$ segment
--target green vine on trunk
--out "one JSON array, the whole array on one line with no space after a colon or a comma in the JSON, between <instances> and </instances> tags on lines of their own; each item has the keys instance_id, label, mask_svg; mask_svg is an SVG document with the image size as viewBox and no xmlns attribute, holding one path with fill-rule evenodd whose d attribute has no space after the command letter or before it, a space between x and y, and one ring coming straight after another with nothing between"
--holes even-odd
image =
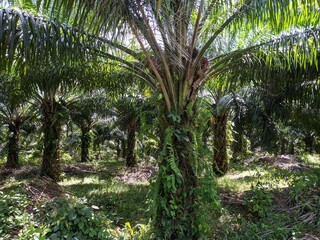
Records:
<instances>
[{"instance_id":1,"label":"green vine on trunk","mask_svg":"<svg viewBox=\"0 0 320 240\"><path fill-rule=\"evenodd\" d=\"M179 168L177 164L177 160L175 156L177 156L173 147L174 143L173 142L174 136L176 136L177 135L176 130L174 127L170 127L166 129L165 134L164 144L163 145L164 147L161 153L160 154L162 159L165 159L168 164L175 175L182 180L184 178L183 177Z\"/></svg>"},{"instance_id":2,"label":"green vine on trunk","mask_svg":"<svg viewBox=\"0 0 320 240\"><path fill-rule=\"evenodd\" d=\"M157 236L162 239L182 239L188 236L194 235L190 226L192 226L192 219L188 218L189 206L186 210L186 203L190 194L187 194L188 190L186 187L185 178L180 165L181 159L179 159L179 145L183 142L187 141L187 139L179 127L181 121L181 117L172 113L168 115L167 119L171 126L168 126L165 130L162 147L160 154L161 161L157 183L158 189L158 196L156 200L157 212L155 222L155 226L158 231ZM165 230L160 232L160 229Z\"/></svg>"},{"instance_id":3,"label":"green vine on trunk","mask_svg":"<svg viewBox=\"0 0 320 240\"><path fill-rule=\"evenodd\" d=\"M215 179L211 169L206 166L204 167L206 161L198 161L198 141L194 127L192 116L193 116L192 109L188 108L181 114L177 114L172 112L165 117L163 115L160 119L161 127L163 129L162 136L159 169L159 173L157 181L157 195L155 203L156 209L154 225L157 237L157 239L201 239L202 237L209 236L210 229L213 225L211 220L213 211L217 209L219 200L218 199L215 184ZM209 170L211 174L205 173Z\"/></svg>"}]
</instances>

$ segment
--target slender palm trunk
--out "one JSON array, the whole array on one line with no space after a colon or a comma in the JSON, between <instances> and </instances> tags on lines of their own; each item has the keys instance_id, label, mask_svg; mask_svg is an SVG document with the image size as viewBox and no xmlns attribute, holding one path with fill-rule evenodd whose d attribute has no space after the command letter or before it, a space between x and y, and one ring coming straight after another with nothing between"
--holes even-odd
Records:
<instances>
[{"instance_id":1,"label":"slender palm trunk","mask_svg":"<svg viewBox=\"0 0 320 240\"><path fill-rule=\"evenodd\" d=\"M118 160L121 156L121 151L120 140L117 140L116 143L116 154Z\"/></svg>"},{"instance_id":2,"label":"slender palm trunk","mask_svg":"<svg viewBox=\"0 0 320 240\"><path fill-rule=\"evenodd\" d=\"M203 152L207 152L209 149L208 144L209 140L208 140L211 134L211 123L209 120L207 123L207 126L205 130L202 134L201 140L202 140L203 148L205 151Z\"/></svg>"},{"instance_id":3,"label":"slender palm trunk","mask_svg":"<svg viewBox=\"0 0 320 240\"><path fill-rule=\"evenodd\" d=\"M283 138L281 138L280 141L280 154L285 154L286 152L286 140Z\"/></svg>"},{"instance_id":4,"label":"slender palm trunk","mask_svg":"<svg viewBox=\"0 0 320 240\"><path fill-rule=\"evenodd\" d=\"M130 123L127 130L127 147L126 166L129 167L133 167L137 165L135 149L135 145L136 139L135 135L136 131L136 121L135 123L134 121Z\"/></svg>"},{"instance_id":5,"label":"slender palm trunk","mask_svg":"<svg viewBox=\"0 0 320 240\"><path fill-rule=\"evenodd\" d=\"M233 152L233 156L235 159L244 152L243 134L241 133L235 133L234 135Z\"/></svg>"},{"instance_id":6,"label":"slender palm trunk","mask_svg":"<svg viewBox=\"0 0 320 240\"><path fill-rule=\"evenodd\" d=\"M295 155L295 145L293 140L291 140L289 144L289 154L293 155L294 153Z\"/></svg>"},{"instance_id":7,"label":"slender palm trunk","mask_svg":"<svg viewBox=\"0 0 320 240\"><path fill-rule=\"evenodd\" d=\"M126 158L127 154L126 140L125 142L125 140L121 140L121 156L122 158Z\"/></svg>"},{"instance_id":8,"label":"slender palm trunk","mask_svg":"<svg viewBox=\"0 0 320 240\"><path fill-rule=\"evenodd\" d=\"M42 107L44 122L43 121L44 141L44 146L42 163L40 175L50 177L53 181L58 181L60 176L60 149L61 127L61 121L60 117L58 113L58 104L54 101L47 101L43 103Z\"/></svg>"},{"instance_id":9,"label":"slender palm trunk","mask_svg":"<svg viewBox=\"0 0 320 240\"><path fill-rule=\"evenodd\" d=\"M13 122L9 124L9 134L8 149L8 153L7 158L6 167L13 168L18 168L19 166L19 144L20 126L20 122Z\"/></svg>"},{"instance_id":10,"label":"slender palm trunk","mask_svg":"<svg viewBox=\"0 0 320 240\"><path fill-rule=\"evenodd\" d=\"M311 134L307 134L304 138L303 140L305 144L305 151L308 153L312 154L314 147L314 136Z\"/></svg>"},{"instance_id":11,"label":"slender palm trunk","mask_svg":"<svg viewBox=\"0 0 320 240\"><path fill-rule=\"evenodd\" d=\"M158 195L156 200L157 208L155 223L159 232L157 234L160 239L198 239L198 232L195 228L197 219L195 204L195 189L197 186L197 178L193 166L194 162L193 145L191 130L189 114L181 117L181 122L172 123L172 119L165 118L170 114L160 116L161 131L163 136L161 145L163 150L160 154L161 161L157 183L158 183Z\"/></svg>"},{"instance_id":12,"label":"slender palm trunk","mask_svg":"<svg viewBox=\"0 0 320 240\"><path fill-rule=\"evenodd\" d=\"M242 129L239 129L236 133L235 131L234 137L233 135L234 141L232 145L233 156L231 157L235 160L239 158L238 157L242 154L245 153L246 147L247 147L245 141L244 133Z\"/></svg>"},{"instance_id":13,"label":"slender palm trunk","mask_svg":"<svg viewBox=\"0 0 320 240\"><path fill-rule=\"evenodd\" d=\"M101 150L100 143L96 141L94 141L93 144L93 150L95 157L96 160L100 160L101 158Z\"/></svg>"},{"instance_id":14,"label":"slender palm trunk","mask_svg":"<svg viewBox=\"0 0 320 240\"><path fill-rule=\"evenodd\" d=\"M219 176L224 175L228 170L228 164L227 143L227 118L228 114L226 112L225 114L214 116L213 123L214 145L214 158L213 169L215 173Z\"/></svg>"},{"instance_id":15,"label":"slender palm trunk","mask_svg":"<svg viewBox=\"0 0 320 240\"><path fill-rule=\"evenodd\" d=\"M90 160L89 153L90 144L91 140L90 135L90 127L86 126L81 126L81 158L81 162L88 162Z\"/></svg>"}]
</instances>

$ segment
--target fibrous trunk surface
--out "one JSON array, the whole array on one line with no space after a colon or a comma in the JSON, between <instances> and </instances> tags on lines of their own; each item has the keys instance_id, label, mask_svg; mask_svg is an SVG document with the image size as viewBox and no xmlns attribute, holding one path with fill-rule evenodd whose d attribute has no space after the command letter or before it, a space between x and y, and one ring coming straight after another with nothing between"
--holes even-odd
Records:
<instances>
[{"instance_id":1,"label":"fibrous trunk surface","mask_svg":"<svg viewBox=\"0 0 320 240\"><path fill-rule=\"evenodd\" d=\"M214 116L213 123L214 145L214 159L213 168L214 172L219 176L224 175L228 170L228 164L227 143L227 115L225 112L225 114Z\"/></svg>"},{"instance_id":2,"label":"fibrous trunk surface","mask_svg":"<svg viewBox=\"0 0 320 240\"><path fill-rule=\"evenodd\" d=\"M20 124L18 123L13 123L9 124L9 134L8 149L8 153L7 158L6 167L13 168L18 168L19 166L19 142L20 128Z\"/></svg>"},{"instance_id":3,"label":"fibrous trunk surface","mask_svg":"<svg viewBox=\"0 0 320 240\"><path fill-rule=\"evenodd\" d=\"M52 102L45 102L42 106L43 115L44 119L43 127L44 137L44 146L42 163L40 175L50 177L53 181L58 181L60 176L60 149L61 127L61 121L57 109L58 107L56 102L50 103Z\"/></svg>"}]
</instances>

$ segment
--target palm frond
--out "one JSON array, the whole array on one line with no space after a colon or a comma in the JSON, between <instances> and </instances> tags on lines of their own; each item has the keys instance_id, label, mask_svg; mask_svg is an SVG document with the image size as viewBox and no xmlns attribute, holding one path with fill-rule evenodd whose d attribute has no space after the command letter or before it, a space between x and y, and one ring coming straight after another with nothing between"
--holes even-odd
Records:
<instances>
[{"instance_id":1,"label":"palm frond","mask_svg":"<svg viewBox=\"0 0 320 240\"><path fill-rule=\"evenodd\" d=\"M247 60L249 55L256 57L260 60L264 57L269 64L276 60L277 54L282 55L278 60L286 67L306 66L316 64L319 33L319 2L315 0L300 0L296 1L284 0L277 1L261 0L254 0L226 1L218 0L206 1L202 0L196 1L142 0L138 1L82 0L65 1L57 0L37 0L38 10L44 14L49 11L52 19L58 19L69 24L78 29L67 27L63 24L57 25L49 21L49 25L41 23L38 31L45 37L48 31L53 36L63 36L63 43L66 48L65 52L69 57L62 55L70 65L74 55L93 52L100 57L109 58L130 70L141 79L148 82L153 89L161 92L166 103L167 111L183 112L187 104L193 103L197 93L206 82L220 75L228 73ZM269 35L273 38L267 42L263 40L223 52L219 51L213 52L211 64L205 56L213 45L218 44L224 36L239 36L239 32L247 34L264 29L267 33L280 34L284 31L291 31L293 27L307 30L280 36ZM138 47L134 43L134 49L126 48L122 39L133 39L137 41ZM137 52L142 53L141 60L145 62L145 66L133 63L132 58L139 59ZM117 48L118 52L103 51L106 46ZM51 43L50 42L39 49L47 50L39 53L47 53ZM14 27L19 18L15 16L10 20ZM18 49L11 41L7 49ZM99 37L112 39L109 41L96 41ZM18 32L24 36L28 31L22 29ZM82 33L96 34L97 38ZM92 45L80 46L87 41ZM33 43L25 40L24 45ZM59 30L53 31L52 25ZM116 53L124 53L125 57ZM7 54L13 55L11 50ZM19 46L23 46L18 40Z\"/></svg>"},{"instance_id":2,"label":"palm frond","mask_svg":"<svg viewBox=\"0 0 320 240\"><path fill-rule=\"evenodd\" d=\"M25 66L29 62L42 65L49 64L63 65L64 64L73 64L84 58L85 54L85 48L80 44L82 39L87 37L66 25L46 20L43 18L34 16L25 12L22 12L16 9L0 9L0 51L1 59L0 63L3 69L7 69L10 70L13 65L21 67Z\"/></svg>"}]
</instances>

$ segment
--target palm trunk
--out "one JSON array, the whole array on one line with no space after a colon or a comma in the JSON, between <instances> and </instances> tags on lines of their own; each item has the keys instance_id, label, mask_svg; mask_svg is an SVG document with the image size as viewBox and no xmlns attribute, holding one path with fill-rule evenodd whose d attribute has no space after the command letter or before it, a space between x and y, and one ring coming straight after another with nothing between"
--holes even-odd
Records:
<instances>
[{"instance_id":1,"label":"palm trunk","mask_svg":"<svg viewBox=\"0 0 320 240\"><path fill-rule=\"evenodd\" d=\"M310 134L309 134L305 136L303 140L305 144L305 151L308 153L312 154L314 148L313 144L314 146L314 136Z\"/></svg>"},{"instance_id":2,"label":"palm trunk","mask_svg":"<svg viewBox=\"0 0 320 240\"><path fill-rule=\"evenodd\" d=\"M228 164L227 143L227 118L228 114L226 113L218 116L214 116L213 122L214 146L214 156L213 170L218 176L222 176L223 175L227 172L228 168Z\"/></svg>"},{"instance_id":3,"label":"palm trunk","mask_svg":"<svg viewBox=\"0 0 320 240\"><path fill-rule=\"evenodd\" d=\"M244 135L242 128L241 131L239 128L238 132L235 132L234 137L234 141L232 145L233 154L232 158L235 160L237 160L239 156L245 153L246 147Z\"/></svg>"},{"instance_id":4,"label":"palm trunk","mask_svg":"<svg viewBox=\"0 0 320 240\"><path fill-rule=\"evenodd\" d=\"M136 136L135 138L136 128L136 124L134 121L130 123L127 130L127 147L126 166L129 167L135 167L137 164L136 159L135 148Z\"/></svg>"},{"instance_id":5,"label":"palm trunk","mask_svg":"<svg viewBox=\"0 0 320 240\"><path fill-rule=\"evenodd\" d=\"M91 140L90 135L90 128L87 126L81 126L81 134L82 132L81 139L81 162L88 162L90 160L89 153L90 144Z\"/></svg>"},{"instance_id":6,"label":"palm trunk","mask_svg":"<svg viewBox=\"0 0 320 240\"><path fill-rule=\"evenodd\" d=\"M120 140L117 140L116 145L116 154L118 160L121 156L121 153Z\"/></svg>"},{"instance_id":7,"label":"palm trunk","mask_svg":"<svg viewBox=\"0 0 320 240\"><path fill-rule=\"evenodd\" d=\"M121 156L122 158L126 158L127 154L126 140L125 142L125 140L121 140Z\"/></svg>"},{"instance_id":8,"label":"palm trunk","mask_svg":"<svg viewBox=\"0 0 320 240\"><path fill-rule=\"evenodd\" d=\"M172 119L165 118L168 114L160 116L161 131L163 136L161 144L163 149L160 155L161 160L157 182L158 184L158 195L156 199L157 208L155 222L156 227L158 230L157 234L159 239L198 239L198 230L195 229L197 218L195 203L195 189L197 186L197 178L193 166L194 162L193 145L190 122L190 116L186 114L182 117L180 123L172 123Z\"/></svg>"},{"instance_id":9,"label":"palm trunk","mask_svg":"<svg viewBox=\"0 0 320 240\"><path fill-rule=\"evenodd\" d=\"M235 133L234 137L233 150L233 154L234 158L238 158L236 157L240 155L244 152L243 135L242 133Z\"/></svg>"},{"instance_id":10,"label":"palm trunk","mask_svg":"<svg viewBox=\"0 0 320 240\"><path fill-rule=\"evenodd\" d=\"M203 147L206 153L207 150L209 150L208 144L208 140L210 136L211 132L211 122L209 121L208 120L207 125L204 132L202 134L202 141Z\"/></svg>"},{"instance_id":11,"label":"palm trunk","mask_svg":"<svg viewBox=\"0 0 320 240\"><path fill-rule=\"evenodd\" d=\"M291 140L289 144L289 154L294 155L295 153L295 148L294 141Z\"/></svg>"},{"instance_id":12,"label":"palm trunk","mask_svg":"<svg viewBox=\"0 0 320 240\"><path fill-rule=\"evenodd\" d=\"M60 149L61 127L61 121L60 117L58 113L58 104L54 101L52 102L48 101L43 103L42 108L44 120L43 128L44 134L44 146L42 163L40 175L50 177L53 181L58 181L60 177Z\"/></svg>"},{"instance_id":13,"label":"palm trunk","mask_svg":"<svg viewBox=\"0 0 320 240\"><path fill-rule=\"evenodd\" d=\"M96 160L100 160L100 143L95 139L93 142L93 149L94 155Z\"/></svg>"},{"instance_id":14,"label":"palm trunk","mask_svg":"<svg viewBox=\"0 0 320 240\"><path fill-rule=\"evenodd\" d=\"M20 127L20 123L18 122L13 122L9 124L9 133L8 152L6 166L6 167L13 168L19 168L19 143Z\"/></svg>"},{"instance_id":15,"label":"palm trunk","mask_svg":"<svg viewBox=\"0 0 320 240\"><path fill-rule=\"evenodd\" d=\"M288 141L284 138L281 138L280 141L280 154L286 154L287 150Z\"/></svg>"}]
</instances>

